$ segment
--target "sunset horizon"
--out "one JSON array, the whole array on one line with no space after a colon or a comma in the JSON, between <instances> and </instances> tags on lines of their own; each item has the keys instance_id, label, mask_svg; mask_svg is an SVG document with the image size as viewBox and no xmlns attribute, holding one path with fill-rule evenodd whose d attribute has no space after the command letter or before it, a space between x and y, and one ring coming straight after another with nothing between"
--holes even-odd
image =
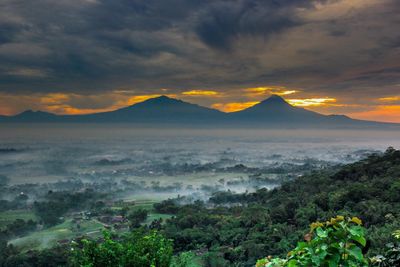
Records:
<instances>
[{"instance_id":1,"label":"sunset horizon","mask_svg":"<svg viewBox=\"0 0 400 267\"><path fill-rule=\"evenodd\" d=\"M61 114L85 114L109 111L128 106L157 95L170 95L186 101L228 112L241 110L255 104L272 94L282 95L293 105L306 108L324 114L341 114L358 119L400 123L400 38L398 17L400 6L396 0L289 0L280 1L264 0L203 1L191 0L172 0L168 3L158 0L148 2L137 0L117 2L102 0L44 0L37 3L23 1L19 4L5 0L0 13L0 115L14 115L29 109Z\"/></svg>"},{"instance_id":2,"label":"sunset horizon","mask_svg":"<svg viewBox=\"0 0 400 267\"><path fill-rule=\"evenodd\" d=\"M86 98L90 99L90 96L85 96L74 94L65 94L57 93L35 98L41 105L22 107L18 110L7 109L3 106L0 110L6 110L6 112L0 113L0 115L9 116L13 116L18 114L27 110L42 111L60 115L78 115L91 114L114 111L123 108L154 98L164 95L173 98L228 113L244 110L257 104L273 95L277 95L283 98L292 106L299 107L326 115L345 115L354 119L394 123L400 123L400 117L397 116L400 111L399 107L395 105L385 105L385 103L399 100L400 98L395 96L376 99L377 103L382 103L367 111L359 112L341 112L343 107L357 107L357 105L345 104L341 104L336 98L328 97L309 97L307 98L295 97L302 94L299 90L288 90L284 88L277 89L273 87L257 87L242 90L246 95L242 98L247 101L241 102L237 96L238 102L222 102L227 96L222 92L210 90L196 90L184 91L179 94L168 94L165 89L161 94L143 95L136 95L130 96L123 92L118 91L113 93L115 97L119 99L114 105L97 109L85 109L75 108L66 104L71 98ZM215 98L218 102L207 104ZM118 93L122 94L117 97Z\"/></svg>"}]
</instances>

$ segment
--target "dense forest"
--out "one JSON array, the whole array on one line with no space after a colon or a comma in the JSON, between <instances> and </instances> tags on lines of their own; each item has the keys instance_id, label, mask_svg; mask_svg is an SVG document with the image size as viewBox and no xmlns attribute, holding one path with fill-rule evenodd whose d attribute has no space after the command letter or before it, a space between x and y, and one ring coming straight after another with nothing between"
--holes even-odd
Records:
<instances>
[{"instance_id":1,"label":"dense forest","mask_svg":"<svg viewBox=\"0 0 400 267\"><path fill-rule=\"evenodd\" d=\"M228 191L216 192L207 200L194 200L183 197L167 200L154 204L154 209L161 214L174 215L165 220L159 219L143 225L148 214L140 208L133 211L124 210L123 215L131 222L128 233L118 234L108 230L101 239L95 240L83 236L70 243L60 245L52 249L20 251L12 245L6 243L13 231L30 231L33 222L19 221L2 230L0 245L0 266L8 267L15 266L208 266L254 266L258 260L271 255L275 257L286 257L288 251L295 249L298 240L312 242L306 237L312 222L325 222L333 218L353 218L354 228L362 221L363 233L362 251L366 266L371 264L369 258L376 257L383 259L379 266L395 266L399 263L400 255L393 233L400 228L400 151L389 148L384 154L373 154L358 162L343 166L330 167L304 175L287 182L272 190L260 189L254 192L238 194ZM97 201L102 195L88 190L90 194L66 196L61 193L51 193L51 200L47 203L35 203L34 208L47 224L52 224L71 205L72 199L81 198L79 204L90 206L92 210L100 208L88 203ZM54 217L46 212L50 204L58 203L62 199L64 205ZM383 261L392 259L391 265Z\"/></svg>"},{"instance_id":2,"label":"dense forest","mask_svg":"<svg viewBox=\"0 0 400 267\"><path fill-rule=\"evenodd\" d=\"M342 167L338 170L332 169L315 172L284 184L279 188L269 191L262 189L254 193L234 195L228 192L215 194L209 201L217 205L212 208L201 202L183 206L174 206L170 200L160 204L157 208L166 212L173 212L178 214L166 223L163 230L168 238L173 238L176 252L204 248L221 262L221 266L237 265L252 266L257 259L266 255L283 255L296 244L297 240L301 241L308 228L310 223L319 220L324 221L339 214L346 216L358 216L364 223L370 243L369 255L382 254L386 244L392 241L391 233L400 227L400 152L389 148L384 155L372 155L362 161Z\"/></svg>"}]
</instances>

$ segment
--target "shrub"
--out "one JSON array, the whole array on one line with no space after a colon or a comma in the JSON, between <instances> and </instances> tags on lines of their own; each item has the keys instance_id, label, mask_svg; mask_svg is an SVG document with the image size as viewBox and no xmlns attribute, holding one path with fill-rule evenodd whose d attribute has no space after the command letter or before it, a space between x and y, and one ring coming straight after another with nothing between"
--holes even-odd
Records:
<instances>
[{"instance_id":1,"label":"shrub","mask_svg":"<svg viewBox=\"0 0 400 267\"><path fill-rule=\"evenodd\" d=\"M382 267L387 267L400 266L400 230L398 230L393 233L393 236L396 240L397 241L387 244L387 250L384 255L379 255L372 258L371 261L373 266Z\"/></svg>"},{"instance_id":2,"label":"shrub","mask_svg":"<svg viewBox=\"0 0 400 267\"><path fill-rule=\"evenodd\" d=\"M119 267L168 267L171 261L173 250L171 241L164 238L162 235L155 231L148 233L141 231L136 231L120 238L113 238L110 232L104 232L104 242L99 242L85 239L78 244L74 244L71 260L72 266L89 267L106 267L110 266Z\"/></svg>"},{"instance_id":3,"label":"shrub","mask_svg":"<svg viewBox=\"0 0 400 267\"><path fill-rule=\"evenodd\" d=\"M170 267L201 267L196 257L195 253L188 251L190 252L183 252L178 255L174 257L171 263Z\"/></svg>"},{"instance_id":4,"label":"shrub","mask_svg":"<svg viewBox=\"0 0 400 267\"><path fill-rule=\"evenodd\" d=\"M346 219L342 216L338 216L326 222L316 222L311 224L311 230L305 237L306 242L299 242L294 250L290 251L285 259L268 257L257 262L257 267L283 267L312 266L330 267L337 266L355 267L368 266L368 261L364 256L362 250L366 245L366 240L364 236L364 229L361 225L361 220L355 217Z\"/></svg>"}]
</instances>

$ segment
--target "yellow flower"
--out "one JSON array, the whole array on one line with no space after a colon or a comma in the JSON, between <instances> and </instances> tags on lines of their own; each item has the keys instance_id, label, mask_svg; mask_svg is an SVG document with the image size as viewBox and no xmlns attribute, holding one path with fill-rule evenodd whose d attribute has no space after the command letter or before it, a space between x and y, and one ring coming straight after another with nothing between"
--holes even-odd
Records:
<instances>
[{"instance_id":1,"label":"yellow flower","mask_svg":"<svg viewBox=\"0 0 400 267\"><path fill-rule=\"evenodd\" d=\"M352 217L351 222L353 222L359 225L362 225L362 220L356 217Z\"/></svg>"},{"instance_id":2,"label":"yellow flower","mask_svg":"<svg viewBox=\"0 0 400 267\"><path fill-rule=\"evenodd\" d=\"M336 218L337 222L338 220L339 222L344 220L344 216L342 216L338 215Z\"/></svg>"},{"instance_id":3,"label":"yellow flower","mask_svg":"<svg viewBox=\"0 0 400 267\"><path fill-rule=\"evenodd\" d=\"M309 232L313 232L316 228L321 227L325 226L324 225L324 224L318 221L313 223L310 225L311 231Z\"/></svg>"},{"instance_id":4,"label":"yellow flower","mask_svg":"<svg viewBox=\"0 0 400 267\"><path fill-rule=\"evenodd\" d=\"M327 222L327 225L335 225L340 222L343 221L344 221L344 216L341 216L339 215L334 218L331 218L329 222Z\"/></svg>"}]
</instances>

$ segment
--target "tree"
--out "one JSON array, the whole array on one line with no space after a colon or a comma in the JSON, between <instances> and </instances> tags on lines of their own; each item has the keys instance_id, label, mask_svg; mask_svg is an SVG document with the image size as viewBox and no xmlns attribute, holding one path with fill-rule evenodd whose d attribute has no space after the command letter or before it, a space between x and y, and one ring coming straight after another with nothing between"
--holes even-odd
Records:
<instances>
[{"instance_id":1,"label":"tree","mask_svg":"<svg viewBox=\"0 0 400 267\"><path fill-rule=\"evenodd\" d=\"M139 208L141 209L138 209L129 214L128 217L127 217L130 222L130 228L135 228L140 227L141 223L142 223L147 219L148 215L148 211L145 209Z\"/></svg>"},{"instance_id":2,"label":"tree","mask_svg":"<svg viewBox=\"0 0 400 267\"><path fill-rule=\"evenodd\" d=\"M229 262L227 261L220 255L216 252L207 252L203 257L203 262L205 267L222 267L229 266Z\"/></svg>"},{"instance_id":3,"label":"tree","mask_svg":"<svg viewBox=\"0 0 400 267\"><path fill-rule=\"evenodd\" d=\"M178 255L174 257L171 263L170 267L201 267L201 266L196 258L196 256L193 252L189 251L190 252L183 252Z\"/></svg>"},{"instance_id":4,"label":"tree","mask_svg":"<svg viewBox=\"0 0 400 267\"><path fill-rule=\"evenodd\" d=\"M156 231L146 232L139 230L131 233L125 236L119 237L114 236L109 232L104 232L104 241L100 243L96 241L85 239L74 245L71 260L71 265L79 267L106 267L110 266L121 267L169 267L171 260L173 251L172 242Z\"/></svg>"}]
</instances>

